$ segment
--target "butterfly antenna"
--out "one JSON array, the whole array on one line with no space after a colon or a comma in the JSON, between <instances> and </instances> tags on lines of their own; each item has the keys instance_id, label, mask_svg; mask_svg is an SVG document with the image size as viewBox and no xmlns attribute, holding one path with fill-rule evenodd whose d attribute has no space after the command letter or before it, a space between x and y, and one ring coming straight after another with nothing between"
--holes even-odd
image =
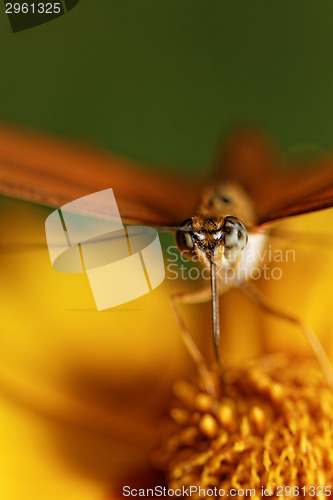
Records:
<instances>
[{"instance_id":1,"label":"butterfly antenna","mask_svg":"<svg viewBox=\"0 0 333 500\"><path fill-rule=\"evenodd\" d=\"M216 283L217 285L216 272L216 264L213 262L211 262L211 280L212 302L212 307L213 329L213 336L215 353L217 361L218 362L221 374L223 381L224 371L223 365L220 351L220 334L219 311L219 297L217 292L217 288Z\"/></svg>"}]
</instances>

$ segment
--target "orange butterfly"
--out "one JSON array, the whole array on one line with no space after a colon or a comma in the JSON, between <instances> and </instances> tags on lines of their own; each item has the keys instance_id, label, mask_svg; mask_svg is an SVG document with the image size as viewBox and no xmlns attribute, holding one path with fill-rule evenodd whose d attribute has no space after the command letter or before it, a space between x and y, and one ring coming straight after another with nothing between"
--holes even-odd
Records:
<instances>
[{"instance_id":1,"label":"orange butterfly","mask_svg":"<svg viewBox=\"0 0 333 500\"><path fill-rule=\"evenodd\" d=\"M212 298L213 310L213 333L216 356L222 368L219 344L219 320L218 297L232 286L239 287L267 311L298 325L307 337L331 385L333 380L330 364L319 342L308 326L295 317L275 309L266 300L244 277L228 277L227 269L238 270L241 266L252 267L247 258L249 248L260 250L266 244L268 223L287 217L323 209L333 206L333 157L329 156L310 165L295 165L293 169L285 169L269 140L259 131L247 129L234 131L226 141L216 167L203 190L201 182L156 173L125 159L78 144L68 143L7 126L0 127L0 192L57 208L73 199L112 187L124 222L157 226L165 230L176 230L177 247L190 259L196 258L204 266L210 269L211 281L209 286L192 294L179 294L172 297L172 302L183 332L186 343L208 385L208 371L201 354L188 331L177 309L177 302L202 302ZM104 216L104 206L95 206L95 216Z\"/></svg>"}]
</instances>

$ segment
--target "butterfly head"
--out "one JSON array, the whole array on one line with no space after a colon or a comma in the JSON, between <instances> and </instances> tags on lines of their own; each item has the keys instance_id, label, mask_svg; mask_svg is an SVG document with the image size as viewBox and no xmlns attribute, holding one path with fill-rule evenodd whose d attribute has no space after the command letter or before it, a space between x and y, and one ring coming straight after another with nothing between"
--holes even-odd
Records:
<instances>
[{"instance_id":1,"label":"butterfly head","mask_svg":"<svg viewBox=\"0 0 333 500\"><path fill-rule=\"evenodd\" d=\"M248 233L245 225L237 218L232 216L207 218L198 215L184 221L181 230L177 231L176 236L177 245L182 254L189 259L198 261L205 266L209 266L212 261L218 266L229 265L235 262L242 253L248 241Z\"/></svg>"}]
</instances>

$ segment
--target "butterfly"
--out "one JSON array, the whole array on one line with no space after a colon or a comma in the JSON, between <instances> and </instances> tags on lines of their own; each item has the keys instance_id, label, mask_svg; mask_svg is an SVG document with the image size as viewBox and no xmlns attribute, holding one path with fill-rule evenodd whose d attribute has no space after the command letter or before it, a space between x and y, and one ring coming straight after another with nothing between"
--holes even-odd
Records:
<instances>
[{"instance_id":1,"label":"butterfly","mask_svg":"<svg viewBox=\"0 0 333 500\"><path fill-rule=\"evenodd\" d=\"M122 219L125 223L154 226L161 230L174 230L178 249L190 260L197 260L210 271L210 284L203 289L191 294L176 294L171 299L187 346L197 364L203 379L209 381L208 370L202 355L193 340L178 310L178 302L200 302L212 299L213 337L216 356L222 372L223 368L219 344L220 336L219 296L233 286L239 287L265 310L299 326L310 343L325 373L329 383L333 386L333 377L329 361L321 345L309 327L297 318L274 308L259 291L249 284L249 280L234 273L230 279L227 271L253 267L248 258L249 250L265 248L271 224L281 219L333 207L333 154L306 165L300 163L286 169L273 144L263 132L253 128L239 128L232 131L226 139L215 161L215 166L206 180L159 173L129 160L85 145L52 138L3 124L0 128L0 193L57 208L77 198L112 187L115 194ZM96 204L93 215L100 218L106 215L104 204Z\"/></svg>"}]
</instances>

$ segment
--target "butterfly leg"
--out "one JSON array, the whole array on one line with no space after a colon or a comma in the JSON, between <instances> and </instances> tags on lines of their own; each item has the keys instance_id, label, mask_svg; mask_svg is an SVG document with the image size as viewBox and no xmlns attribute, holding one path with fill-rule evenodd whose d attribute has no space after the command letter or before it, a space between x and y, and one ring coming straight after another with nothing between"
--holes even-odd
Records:
<instances>
[{"instance_id":1,"label":"butterfly leg","mask_svg":"<svg viewBox=\"0 0 333 500\"><path fill-rule=\"evenodd\" d=\"M200 289L194 292L181 293L175 294L171 296L171 302L175 315L180 326L185 344L189 352L196 364L200 377L203 381L206 389L210 394L216 394L215 385L209 370L201 352L195 342L186 325L178 307L179 304L197 304L207 302L211 300L211 285ZM229 288L222 290L222 286L219 289L219 295L220 295Z\"/></svg>"},{"instance_id":2,"label":"butterfly leg","mask_svg":"<svg viewBox=\"0 0 333 500\"><path fill-rule=\"evenodd\" d=\"M280 310L271 305L264 294L251 284L247 282L242 284L240 288L243 292L265 311L289 322L299 327L302 332L309 343L321 367L329 385L333 388L333 373L331 364L321 344L314 333L312 329L298 318L290 314Z\"/></svg>"}]
</instances>

